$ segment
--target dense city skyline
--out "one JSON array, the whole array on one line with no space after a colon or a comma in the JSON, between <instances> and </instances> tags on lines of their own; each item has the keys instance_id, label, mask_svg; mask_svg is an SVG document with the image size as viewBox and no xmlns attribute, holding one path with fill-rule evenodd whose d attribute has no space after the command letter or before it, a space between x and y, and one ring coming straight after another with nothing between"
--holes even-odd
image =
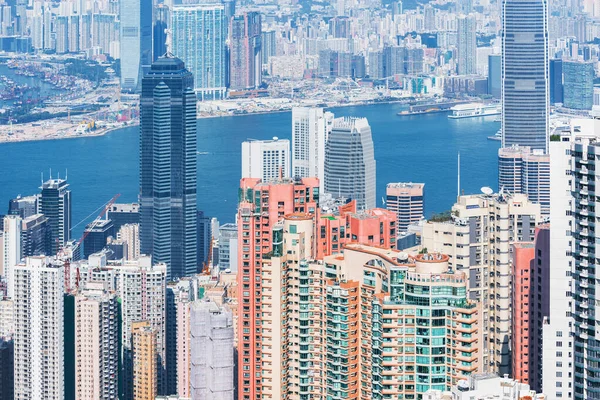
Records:
<instances>
[{"instance_id":1,"label":"dense city skyline","mask_svg":"<svg viewBox=\"0 0 600 400\"><path fill-rule=\"evenodd\" d=\"M600 349L596 292L595 167L600 155L600 7L588 0L431 0L424 3L368 0L337 0L332 3L247 0L189 0L174 2L142 0L54 1L6 0L0 6L0 152L27 141L27 157L9 151L0 166L24 165L8 179L25 189L35 162L49 155L55 160L34 190L7 194L7 209L0 209L0 399L96 400L428 399L599 399L597 354ZM91 189L67 175L65 162L75 156L44 140L76 137L87 157L89 182L99 181L103 169L123 170ZM245 114L282 113L286 134L269 119ZM83 144L105 134L108 155ZM236 196L216 219L210 205L227 201L221 194ZM217 141L221 157L202 163L212 140ZM114 193L121 176L136 194ZM136 147L122 147L112 137L132 136ZM431 198L445 210L427 210ZM481 186L463 185L477 174Z\"/></svg>"}]
</instances>

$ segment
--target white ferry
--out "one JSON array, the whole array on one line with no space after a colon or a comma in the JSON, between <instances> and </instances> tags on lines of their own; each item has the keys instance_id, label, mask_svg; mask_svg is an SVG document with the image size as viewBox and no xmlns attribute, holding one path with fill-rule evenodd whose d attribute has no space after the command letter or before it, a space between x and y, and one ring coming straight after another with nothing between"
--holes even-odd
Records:
<instances>
[{"instance_id":1,"label":"white ferry","mask_svg":"<svg viewBox=\"0 0 600 400\"><path fill-rule=\"evenodd\" d=\"M468 103L466 104L460 104L455 106L450 109L451 113L447 117L454 119L486 116L497 115L501 114L501 105L497 104L491 104L485 105L481 103Z\"/></svg>"}]
</instances>

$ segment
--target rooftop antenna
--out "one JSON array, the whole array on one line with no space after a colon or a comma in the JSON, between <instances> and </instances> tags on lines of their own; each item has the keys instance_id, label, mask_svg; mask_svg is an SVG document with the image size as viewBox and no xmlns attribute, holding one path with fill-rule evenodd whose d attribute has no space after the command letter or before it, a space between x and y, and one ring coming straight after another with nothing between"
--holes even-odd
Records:
<instances>
[{"instance_id":1,"label":"rooftop antenna","mask_svg":"<svg viewBox=\"0 0 600 400\"><path fill-rule=\"evenodd\" d=\"M460 152L458 152L457 171L457 200L459 196L460 198Z\"/></svg>"},{"instance_id":2,"label":"rooftop antenna","mask_svg":"<svg viewBox=\"0 0 600 400\"><path fill-rule=\"evenodd\" d=\"M52 180L51 173L51 167L49 168L49 172L50 176L49 179Z\"/></svg>"},{"instance_id":3,"label":"rooftop antenna","mask_svg":"<svg viewBox=\"0 0 600 400\"><path fill-rule=\"evenodd\" d=\"M43 185L44 182L43 177L43 171L39 174L41 174L41 184Z\"/></svg>"},{"instance_id":4,"label":"rooftop antenna","mask_svg":"<svg viewBox=\"0 0 600 400\"><path fill-rule=\"evenodd\" d=\"M68 180L68 168L66 168L65 171L65 180Z\"/></svg>"}]
</instances>

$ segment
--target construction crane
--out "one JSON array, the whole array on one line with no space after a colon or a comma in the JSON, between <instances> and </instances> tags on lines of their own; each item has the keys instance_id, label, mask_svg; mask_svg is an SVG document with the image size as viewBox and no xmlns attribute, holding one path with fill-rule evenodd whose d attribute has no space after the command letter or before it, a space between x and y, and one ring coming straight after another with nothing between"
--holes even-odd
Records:
<instances>
[{"instance_id":1,"label":"construction crane","mask_svg":"<svg viewBox=\"0 0 600 400\"><path fill-rule=\"evenodd\" d=\"M85 239L89 234L102 220L102 216L106 215L107 218L107 213L110 208L122 194L116 194L106 203L102 210L94 220L84 232L80 239L78 240L72 248L71 253L72 255L78 249ZM70 258L66 258L64 268L64 275L65 291L68 292L70 291ZM80 275L79 271L79 267L77 267L76 274L75 290L79 288ZM64 245L58 253L56 257L64 257L66 248Z\"/></svg>"}]
</instances>

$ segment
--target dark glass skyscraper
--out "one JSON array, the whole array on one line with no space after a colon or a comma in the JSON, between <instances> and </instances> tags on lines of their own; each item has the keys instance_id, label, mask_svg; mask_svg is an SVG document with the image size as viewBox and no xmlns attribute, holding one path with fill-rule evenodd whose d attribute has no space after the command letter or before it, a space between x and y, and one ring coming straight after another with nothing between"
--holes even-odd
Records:
<instances>
[{"instance_id":1,"label":"dark glass skyscraper","mask_svg":"<svg viewBox=\"0 0 600 400\"><path fill-rule=\"evenodd\" d=\"M38 213L43 214L48 220L48 224L51 254L52 255L56 254L70 239L71 221L71 193L68 189L69 185L65 179L50 179L41 185L41 192L38 199Z\"/></svg>"},{"instance_id":2,"label":"dark glass skyscraper","mask_svg":"<svg viewBox=\"0 0 600 400\"><path fill-rule=\"evenodd\" d=\"M152 254L155 261L167 263L167 279L191 275L197 272L196 259L196 196L197 191L196 130L196 100L193 77L181 60L171 55L165 55L153 63L149 72L142 80L141 109L140 162L140 184L141 188L140 227L141 253Z\"/></svg>"},{"instance_id":3,"label":"dark glass skyscraper","mask_svg":"<svg viewBox=\"0 0 600 400\"><path fill-rule=\"evenodd\" d=\"M549 61L549 73L550 87L549 91L550 95L550 104L563 103L563 65L561 59L553 59Z\"/></svg>"},{"instance_id":4,"label":"dark glass skyscraper","mask_svg":"<svg viewBox=\"0 0 600 400\"><path fill-rule=\"evenodd\" d=\"M503 27L502 32L502 53L503 57L502 68L502 147L508 147L514 145L526 146L547 151L548 135L548 108L549 101L548 78L548 49L547 0L504 0L502 8Z\"/></svg>"}]
</instances>

